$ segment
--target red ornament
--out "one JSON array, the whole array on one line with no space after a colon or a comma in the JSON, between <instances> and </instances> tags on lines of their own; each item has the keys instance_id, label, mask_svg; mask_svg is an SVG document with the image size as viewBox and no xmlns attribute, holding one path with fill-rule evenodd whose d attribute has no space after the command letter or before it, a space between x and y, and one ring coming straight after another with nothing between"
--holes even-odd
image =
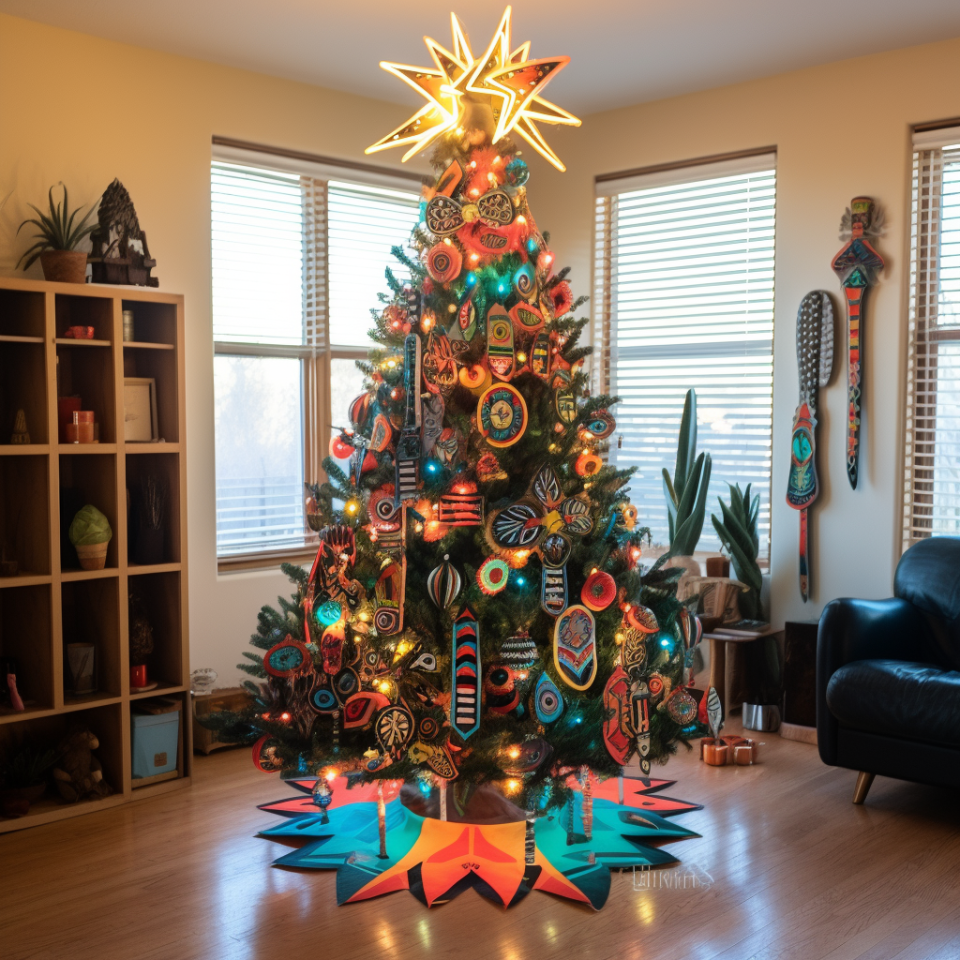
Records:
<instances>
[{"instance_id":1,"label":"red ornament","mask_svg":"<svg viewBox=\"0 0 960 960\"><path fill-rule=\"evenodd\" d=\"M341 436L333 436L330 441L329 449L330 455L336 459L344 460L349 458L354 452L354 447L343 440Z\"/></svg>"},{"instance_id":2,"label":"red ornament","mask_svg":"<svg viewBox=\"0 0 960 960\"><path fill-rule=\"evenodd\" d=\"M652 610L642 605L632 605L626 604L624 610L625 616L629 625L645 634L651 634L656 633L659 629L659 625L656 617Z\"/></svg>"},{"instance_id":3,"label":"red ornament","mask_svg":"<svg viewBox=\"0 0 960 960\"><path fill-rule=\"evenodd\" d=\"M428 272L435 281L444 285L455 279L460 273L462 266L462 256L459 249L448 240L437 244L431 248L427 255L426 264Z\"/></svg>"},{"instance_id":4,"label":"red ornament","mask_svg":"<svg viewBox=\"0 0 960 960\"><path fill-rule=\"evenodd\" d=\"M579 455L575 463L574 468L578 476L585 477L589 477L595 474L602 468L603 464L601 458L595 454L585 451Z\"/></svg>"},{"instance_id":5,"label":"red ornament","mask_svg":"<svg viewBox=\"0 0 960 960\"><path fill-rule=\"evenodd\" d=\"M581 592L581 599L583 604L591 610L596 612L604 610L613 602L616 597L617 590L615 582L611 575L602 571L595 571L588 576Z\"/></svg>"},{"instance_id":6,"label":"red ornament","mask_svg":"<svg viewBox=\"0 0 960 960\"><path fill-rule=\"evenodd\" d=\"M562 316L571 309L573 302L573 296L572 291L569 285L566 281L562 281L551 288L550 295L552 301L555 317L558 318Z\"/></svg>"}]
</instances>

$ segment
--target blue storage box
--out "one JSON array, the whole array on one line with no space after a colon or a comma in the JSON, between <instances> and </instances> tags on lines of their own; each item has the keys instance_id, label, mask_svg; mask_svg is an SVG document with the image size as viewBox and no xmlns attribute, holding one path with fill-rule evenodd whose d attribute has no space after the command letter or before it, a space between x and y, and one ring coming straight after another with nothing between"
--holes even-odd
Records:
<instances>
[{"instance_id":1,"label":"blue storage box","mask_svg":"<svg viewBox=\"0 0 960 960\"><path fill-rule=\"evenodd\" d=\"M133 709L132 718L132 776L134 780L153 777L177 770L180 722L180 703L175 701L145 701Z\"/></svg>"}]
</instances>

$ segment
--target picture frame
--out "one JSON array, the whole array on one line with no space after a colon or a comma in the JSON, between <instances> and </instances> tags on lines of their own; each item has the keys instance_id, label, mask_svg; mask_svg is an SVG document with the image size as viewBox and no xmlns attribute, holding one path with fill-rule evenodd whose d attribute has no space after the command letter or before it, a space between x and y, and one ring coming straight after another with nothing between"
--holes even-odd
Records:
<instances>
[{"instance_id":1,"label":"picture frame","mask_svg":"<svg viewBox=\"0 0 960 960\"><path fill-rule=\"evenodd\" d=\"M157 442L159 438L156 393L156 383L155 378L125 377L123 391L124 420L123 433L125 442Z\"/></svg>"}]
</instances>

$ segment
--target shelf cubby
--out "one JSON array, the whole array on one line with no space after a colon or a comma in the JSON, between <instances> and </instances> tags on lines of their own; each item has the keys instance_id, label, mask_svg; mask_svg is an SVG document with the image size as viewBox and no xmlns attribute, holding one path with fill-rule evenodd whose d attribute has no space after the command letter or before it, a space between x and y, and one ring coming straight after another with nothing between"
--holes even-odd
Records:
<instances>
[{"instance_id":1,"label":"shelf cubby","mask_svg":"<svg viewBox=\"0 0 960 960\"><path fill-rule=\"evenodd\" d=\"M17 577L49 575L51 571L49 481L49 464L47 455L26 455L11 457L0 457L0 548L0 560L16 562L16 572L3 576L4 568L0 566L0 583Z\"/></svg>"},{"instance_id":2,"label":"shelf cubby","mask_svg":"<svg viewBox=\"0 0 960 960\"><path fill-rule=\"evenodd\" d=\"M165 493L165 505L162 526L162 551L157 558L152 558L152 563L179 563L181 558L180 483L180 455L176 453L158 453L153 456L139 456L126 459L126 474L128 513L127 519L128 539L127 563L133 566L150 566L145 561L144 546L141 540L143 533L143 491L147 477L156 477Z\"/></svg>"},{"instance_id":3,"label":"shelf cubby","mask_svg":"<svg viewBox=\"0 0 960 960\"><path fill-rule=\"evenodd\" d=\"M115 338L115 299L111 297L103 297L57 293L55 297L55 336L57 340L66 339L66 331L72 326L92 326L94 330L93 342L113 342ZM76 343L90 343L79 339Z\"/></svg>"},{"instance_id":4,"label":"shelf cubby","mask_svg":"<svg viewBox=\"0 0 960 960\"><path fill-rule=\"evenodd\" d=\"M29 338L34 341L38 339L42 342L46 339L45 293L41 291L10 289L0 289L0 339L11 338Z\"/></svg>"},{"instance_id":5,"label":"shelf cubby","mask_svg":"<svg viewBox=\"0 0 960 960\"><path fill-rule=\"evenodd\" d=\"M121 696L122 689L122 669L125 663L121 648L119 578L115 576L91 580L63 583L61 596L62 638L61 660L63 665L64 704L91 703ZM77 694L73 692L73 681L68 660L69 644L92 644L94 649L94 675L96 691L90 694Z\"/></svg>"},{"instance_id":6,"label":"shelf cubby","mask_svg":"<svg viewBox=\"0 0 960 960\"><path fill-rule=\"evenodd\" d=\"M121 550L118 518L116 460L115 455L90 452L88 456L61 455L59 459L61 568L63 572L80 571L79 559L68 537L69 526L78 509L88 504L93 505L107 517L114 535L107 546L106 568L114 570L118 567Z\"/></svg>"},{"instance_id":7,"label":"shelf cubby","mask_svg":"<svg viewBox=\"0 0 960 960\"><path fill-rule=\"evenodd\" d=\"M133 611L138 608L152 628L154 647L153 653L147 658L147 671L150 682L157 682L160 687L169 688L183 687L187 679L184 675L181 604L181 574L177 572L151 573L128 578L128 595L130 599L130 619L129 632L133 627Z\"/></svg>"},{"instance_id":8,"label":"shelf cubby","mask_svg":"<svg viewBox=\"0 0 960 960\"><path fill-rule=\"evenodd\" d=\"M0 276L0 559L12 561L0 571L0 657L15 658L23 712L0 702L0 766L23 746L39 751L56 746L67 731L90 728L101 742L95 753L113 790L110 797L73 804L63 801L52 786L24 818L0 820L0 833L100 810L186 785L190 780L192 758L187 601L183 339L183 298L154 290L96 284L70 285ZM133 705L156 696L173 697L181 706L177 767L173 776L132 781L131 722ZM139 486L151 473L160 477L167 492L160 563L134 564L128 553L128 517L133 522ZM165 442L127 443L124 438L124 375L155 379L159 434ZM83 570L67 535L74 515L88 502L106 514L113 530L104 569ZM154 648L147 665L153 691L130 689L130 590L138 594L154 635ZM92 444L59 443L57 397L80 396L83 409L95 411L100 441ZM87 695L74 695L67 653L70 643L93 643L98 689ZM17 409L24 409L31 444L9 443ZM133 309L136 341L122 342L122 309ZM93 340L65 336L69 326L94 327Z\"/></svg>"},{"instance_id":9,"label":"shelf cubby","mask_svg":"<svg viewBox=\"0 0 960 960\"><path fill-rule=\"evenodd\" d=\"M8 701L0 698L0 722L52 709L54 705L52 603L50 585L33 585L0 590L0 658L13 658L16 662L17 690L25 706L24 712L14 711Z\"/></svg>"},{"instance_id":10,"label":"shelf cubby","mask_svg":"<svg viewBox=\"0 0 960 960\"><path fill-rule=\"evenodd\" d=\"M38 338L34 341L0 339L0 445L11 445L18 410L24 411L30 444L46 444L48 440L48 423L45 368L46 364L46 348L42 339Z\"/></svg>"},{"instance_id":11,"label":"shelf cubby","mask_svg":"<svg viewBox=\"0 0 960 960\"><path fill-rule=\"evenodd\" d=\"M112 443L117 441L114 362L112 350L108 344L99 350L95 346L81 350L77 345L94 343L90 341L65 341L56 344L58 397L80 396L82 410L92 410L99 434L99 442Z\"/></svg>"}]
</instances>

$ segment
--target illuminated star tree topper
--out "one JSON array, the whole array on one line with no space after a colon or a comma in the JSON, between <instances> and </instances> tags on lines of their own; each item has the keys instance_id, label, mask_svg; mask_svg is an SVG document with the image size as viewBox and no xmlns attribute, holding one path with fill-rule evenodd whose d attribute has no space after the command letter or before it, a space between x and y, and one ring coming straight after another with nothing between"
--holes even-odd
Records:
<instances>
[{"instance_id":1,"label":"illuminated star tree topper","mask_svg":"<svg viewBox=\"0 0 960 960\"><path fill-rule=\"evenodd\" d=\"M368 154L396 146L408 147L402 159L406 160L449 131L466 137L477 136L495 143L512 132L517 133L559 170L565 170L564 165L546 142L536 124L543 123L579 126L581 121L570 113L542 98L540 94L552 77L568 64L570 58L563 56L529 60L530 41L511 51L511 9L508 5L488 47L480 58L474 57L462 26L455 14L451 14L453 50L448 50L431 38L423 38L436 67L417 67L382 61L380 66L416 89L428 103L398 128L365 150Z\"/></svg>"}]
</instances>

